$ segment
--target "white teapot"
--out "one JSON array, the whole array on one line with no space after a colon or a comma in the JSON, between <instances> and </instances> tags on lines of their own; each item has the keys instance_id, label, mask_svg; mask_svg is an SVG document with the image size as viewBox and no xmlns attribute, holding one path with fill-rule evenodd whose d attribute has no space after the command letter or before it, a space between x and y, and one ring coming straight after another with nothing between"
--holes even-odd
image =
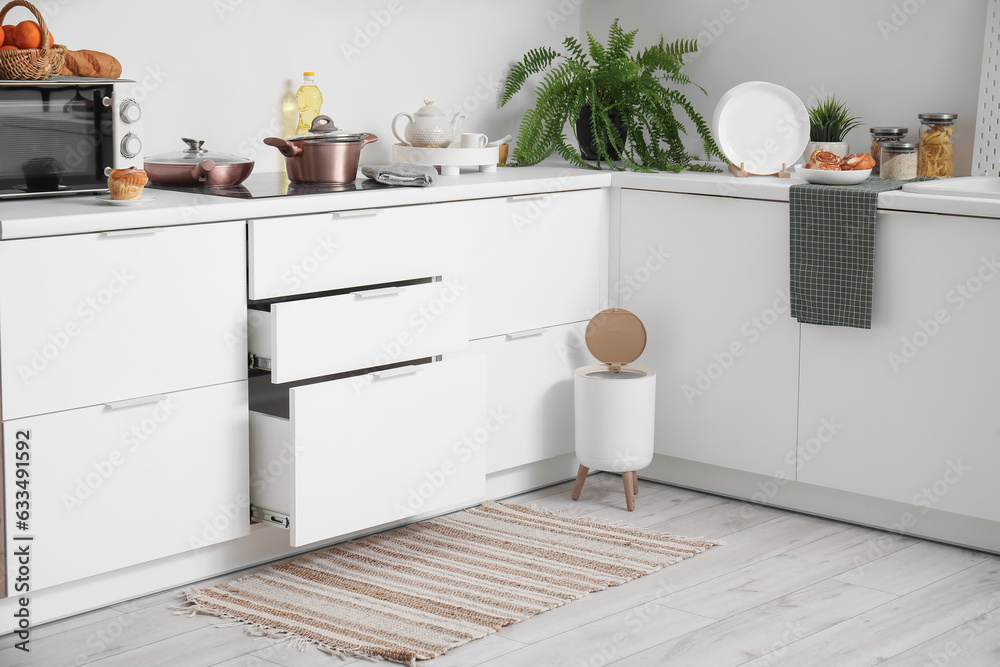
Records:
<instances>
[{"instance_id":1,"label":"white teapot","mask_svg":"<svg viewBox=\"0 0 1000 667\"><path fill-rule=\"evenodd\" d=\"M424 100L425 105L413 114L403 112L396 115L392 122L392 132L401 143L417 147L447 147L454 140L458 133L458 125L465 114L457 112L449 122L442 111L433 105L433 100ZM410 121L404 128L403 137L397 129L397 122L401 117L405 117Z\"/></svg>"}]
</instances>

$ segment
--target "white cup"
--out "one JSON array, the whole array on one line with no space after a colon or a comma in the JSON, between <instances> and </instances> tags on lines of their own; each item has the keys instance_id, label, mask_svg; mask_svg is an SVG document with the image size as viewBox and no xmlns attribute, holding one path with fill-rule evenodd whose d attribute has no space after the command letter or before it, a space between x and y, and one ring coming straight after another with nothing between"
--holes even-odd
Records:
<instances>
[{"instance_id":1,"label":"white cup","mask_svg":"<svg viewBox=\"0 0 1000 667\"><path fill-rule=\"evenodd\" d=\"M486 135L481 133L462 133L460 139L460 146L463 148L484 148L486 145L488 140Z\"/></svg>"}]
</instances>

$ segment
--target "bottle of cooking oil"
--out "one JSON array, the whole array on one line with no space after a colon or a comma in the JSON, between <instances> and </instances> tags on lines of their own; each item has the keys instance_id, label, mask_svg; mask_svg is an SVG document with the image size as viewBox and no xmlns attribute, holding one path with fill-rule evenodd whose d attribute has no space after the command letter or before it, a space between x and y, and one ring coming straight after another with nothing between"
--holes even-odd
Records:
<instances>
[{"instance_id":1,"label":"bottle of cooking oil","mask_svg":"<svg viewBox=\"0 0 1000 667\"><path fill-rule=\"evenodd\" d=\"M323 100L322 93L314 81L315 72L303 72L303 83L298 89L295 96L298 107L298 123L296 129L296 134L301 134L309 131L313 120L320 113Z\"/></svg>"}]
</instances>

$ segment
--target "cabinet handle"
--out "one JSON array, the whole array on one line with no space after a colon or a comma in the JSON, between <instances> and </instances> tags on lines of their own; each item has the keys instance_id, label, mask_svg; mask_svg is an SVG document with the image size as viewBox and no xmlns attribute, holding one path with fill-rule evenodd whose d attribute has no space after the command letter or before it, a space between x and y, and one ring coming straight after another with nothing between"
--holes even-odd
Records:
<instances>
[{"instance_id":1,"label":"cabinet handle","mask_svg":"<svg viewBox=\"0 0 1000 667\"><path fill-rule=\"evenodd\" d=\"M506 334L506 340L513 340L535 336L543 335L548 329L546 328L538 328L540 329L529 330L511 333Z\"/></svg>"},{"instance_id":2,"label":"cabinet handle","mask_svg":"<svg viewBox=\"0 0 1000 667\"><path fill-rule=\"evenodd\" d=\"M352 210L333 212L332 215L335 218L348 218L371 217L379 215L382 211L381 209L362 209L358 210Z\"/></svg>"},{"instance_id":3,"label":"cabinet handle","mask_svg":"<svg viewBox=\"0 0 1000 667\"><path fill-rule=\"evenodd\" d=\"M372 375L378 380L407 375L415 374L421 369L417 366L412 365L373 372Z\"/></svg>"},{"instance_id":4,"label":"cabinet handle","mask_svg":"<svg viewBox=\"0 0 1000 667\"><path fill-rule=\"evenodd\" d=\"M105 407L112 410L156 403L167 398L167 395L155 395L138 398L122 400L105 404Z\"/></svg>"},{"instance_id":5,"label":"cabinet handle","mask_svg":"<svg viewBox=\"0 0 1000 667\"><path fill-rule=\"evenodd\" d=\"M512 196L507 197L507 201L511 203L521 201L525 201L538 200L543 199L550 196L552 193L539 193L535 194L531 194Z\"/></svg>"},{"instance_id":6,"label":"cabinet handle","mask_svg":"<svg viewBox=\"0 0 1000 667\"><path fill-rule=\"evenodd\" d=\"M151 227L149 228L144 228L120 230L106 231L100 233L100 237L104 238L123 237L131 236L152 235L163 231L163 228L157 227Z\"/></svg>"},{"instance_id":7,"label":"cabinet handle","mask_svg":"<svg viewBox=\"0 0 1000 667\"><path fill-rule=\"evenodd\" d=\"M401 294L406 291L406 287L389 287L384 288L354 292L350 293L356 297L361 299L388 296L393 296Z\"/></svg>"}]
</instances>

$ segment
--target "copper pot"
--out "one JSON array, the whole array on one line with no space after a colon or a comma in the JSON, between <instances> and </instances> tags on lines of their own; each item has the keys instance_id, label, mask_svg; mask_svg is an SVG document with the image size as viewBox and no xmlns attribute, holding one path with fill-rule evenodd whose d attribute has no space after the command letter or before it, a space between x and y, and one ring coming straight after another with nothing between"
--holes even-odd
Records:
<instances>
[{"instance_id":1,"label":"copper pot","mask_svg":"<svg viewBox=\"0 0 1000 667\"><path fill-rule=\"evenodd\" d=\"M247 158L209 151L202 148L204 141L186 138L182 138L189 147L183 151L150 157L144 161L144 168L149 179L153 184L167 186L231 186L239 184L249 176L254 166L254 161Z\"/></svg>"},{"instance_id":2,"label":"copper pot","mask_svg":"<svg viewBox=\"0 0 1000 667\"><path fill-rule=\"evenodd\" d=\"M338 130L329 116L319 115L314 120L308 133L287 139L272 137L264 139L264 143L277 148L286 157L286 169L289 180L294 183L346 184L356 181L361 148L378 140L377 135L366 133L352 133Z\"/></svg>"}]
</instances>

